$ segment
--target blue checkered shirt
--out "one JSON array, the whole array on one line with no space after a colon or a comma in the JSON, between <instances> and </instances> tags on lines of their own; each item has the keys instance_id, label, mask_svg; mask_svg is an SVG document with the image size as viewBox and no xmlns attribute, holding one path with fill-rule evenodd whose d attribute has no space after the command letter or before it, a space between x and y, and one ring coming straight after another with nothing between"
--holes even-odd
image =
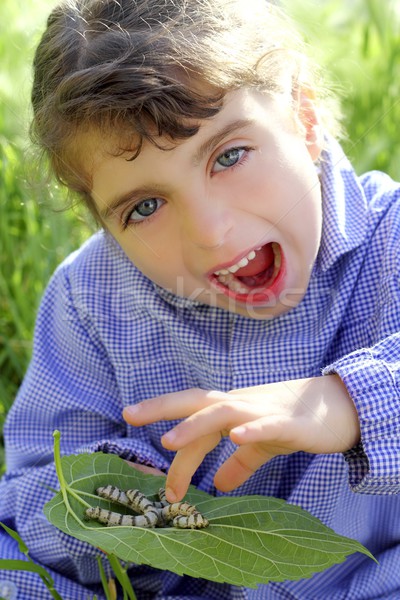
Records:
<instances>
[{"instance_id":1,"label":"blue checkered shirt","mask_svg":"<svg viewBox=\"0 0 400 600\"><path fill-rule=\"evenodd\" d=\"M357 407L363 436L360 445L344 454L316 455L301 452L272 459L233 494L269 494L302 506L339 533L361 541L376 557L380 565L358 553L324 572L297 582L271 583L252 590L177 575L134 565L130 573L138 600L162 599L255 600L297 599L302 600L368 600L400 599L400 188L386 175L374 172L358 178L338 145L332 141L320 164L324 214L322 243L306 296L295 309L270 321L254 320L172 295L156 286L136 269L111 237L100 231L58 268L45 293L38 316L31 364L5 426L7 472L0 484L0 520L19 531L35 560L50 569L63 600L103 599L96 558L100 551L55 529L42 514L43 504L53 496L48 486L57 487L52 456L53 430L62 431L62 451L67 454L101 451L166 470L173 456L160 445L160 437L172 424L162 422L139 428L128 426L121 417L123 407L160 394L195 387L224 390L335 372L343 379ZM19 600L44 600L50 597L36 574L1 571L0 591ZM227 437L205 458L192 483L214 495L213 474L233 450ZM16 544L5 533L0 531L0 558L21 558Z\"/></svg>"}]
</instances>

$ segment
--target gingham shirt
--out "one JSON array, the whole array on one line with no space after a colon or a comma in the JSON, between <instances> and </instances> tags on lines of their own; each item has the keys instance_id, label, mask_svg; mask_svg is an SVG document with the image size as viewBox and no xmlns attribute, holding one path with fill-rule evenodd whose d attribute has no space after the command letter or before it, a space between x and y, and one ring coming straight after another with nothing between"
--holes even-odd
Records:
<instances>
[{"instance_id":1,"label":"gingham shirt","mask_svg":"<svg viewBox=\"0 0 400 600\"><path fill-rule=\"evenodd\" d=\"M58 268L44 296L37 321L32 362L6 424L7 473L0 484L0 520L19 531L34 559L50 569L63 600L90 600L95 592L103 600L96 559L99 551L60 532L48 523L41 510L57 485L52 460L53 430L62 431L62 451L67 454L98 451L109 452L166 470L173 456L160 445L160 437L172 424L163 422L140 428L129 427L121 418L122 407L160 394L193 387L222 390L337 372L343 379L358 409L362 435L362 444L345 454L313 455L301 452L272 459L234 494L263 494L281 497L308 510L333 529L366 545L379 561L379 566L358 552L341 564L305 580L264 585L252 590L187 578L145 567L133 567L130 573L138 600L179 598L271 600L285 599L322 600L400 599L400 251L400 189L388 176L375 172L358 178L336 142L332 142L320 165L324 214L322 243L306 296L295 309L270 321L253 320L172 295L153 284L136 269L109 235L100 231ZM36 574L4 571L0 573L0 593L22 600L44 600L50 597ZM226 437L197 470L193 483L214 495L213 474L233 449ZM0 531L0 558L21 558L16 544L5 533Z\"/></svg>"}]
</instances>

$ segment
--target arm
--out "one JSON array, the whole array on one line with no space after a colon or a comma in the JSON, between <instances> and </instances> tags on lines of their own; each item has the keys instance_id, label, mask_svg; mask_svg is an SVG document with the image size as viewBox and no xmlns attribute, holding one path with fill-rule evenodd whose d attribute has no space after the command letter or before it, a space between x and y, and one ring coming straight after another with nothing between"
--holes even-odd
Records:
<instances>
[{"instance_id":1,"label":"arm","mask_svg":"<svg viewBox=\"0 0 400 600\"><path fill-rule=\"evenodd\" d=\"M199 390L188 390L155 398L125 409L124 417L129 423L139 426L157 420L186 419L162 437L163 446L177 453L168 473L167 484L168 500L181 499L186 492L193 474L206 455L219 443L222 435L229 435L238 448L216 473L214 485L222 491L229 491L239 486L251 476L255 470L275 456L300 451L315 453L345 452L358 443L360 434L357 415L354 404L340 378L335 375L327 377L321 377L268 384L251 388L234 390L227 393Z\"/></svg>"}]
</instances>

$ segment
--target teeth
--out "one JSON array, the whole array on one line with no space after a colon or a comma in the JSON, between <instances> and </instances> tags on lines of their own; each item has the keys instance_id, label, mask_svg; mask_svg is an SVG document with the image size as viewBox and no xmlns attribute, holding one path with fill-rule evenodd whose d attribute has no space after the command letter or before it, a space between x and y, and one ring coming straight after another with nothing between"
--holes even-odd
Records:
<instances>
[{"instance_id":1,"label":"teeth","mask_svg":"<svg viewBox=\"0 0 400 600\"><path fill-rule=\"evenodd\" d=\"M219 282L237 294L246 294L250 291L254 291L254 289L249 288L235 277L234 274L240 268L247 265L249 261L255 258L257 251L261 249L261 247L249 252L247 256L241 259L237 264L233 265L227 269L222 269L216 272L215 273ZM274 280L280 270L282 261L281 258L280 246L276 242L272 243L272 247L274 254L274 271L271 280Z\"/></svg>"},{"instance_id":2,"label":"teeth","mask_svg":"<svg viewBox=\"0 0 400 600\"><path fill-rule=\"evenodd\" d=\"M227 287L232 291L243 294L248 292L248 288L241 284L238 280L233 277L233 274L229 273L224 275L219 275L218 278L219 282L226 286Z\"/></svg>"},{"instance_id":3,"label":"teeth","mask_svg":"<svg viewBox=\"0 0 400 600\"><path fill-rule=\"evenodd\" d=\"M234 265L228 268L228 272L232 273L233 274L237 272L239 270L240 266L237 264L235 265ZM241 265L244 266L246 265Z\"/></svg>"},{"instance_id":4,"label":"teeth","mask_svg":"<svg viewBox=\"0 0 400 600\"><path fill-rule=\"evenodd\" d=\"M256 254L255 250L251 250L246 256L239 260L236 264L231 266L227 269L222 269L214 273L218 276L223 275L227 275L228 273L232 273L232 274L236 273L239 269L248 265L249 261L255 258Z\"/></svg>"},{"instance_id":5,"label":"teeth","mask_svg":"<svg viewBox=\"0 0 400 600\"><path fill-rule=\"evenodd\" d=\"M279 244L278 244L274 242L272 244L272 248L274 255L274 262L275 272L276 274L279 270L281 266L281 256Z\"/></svg>"}]
</instances>

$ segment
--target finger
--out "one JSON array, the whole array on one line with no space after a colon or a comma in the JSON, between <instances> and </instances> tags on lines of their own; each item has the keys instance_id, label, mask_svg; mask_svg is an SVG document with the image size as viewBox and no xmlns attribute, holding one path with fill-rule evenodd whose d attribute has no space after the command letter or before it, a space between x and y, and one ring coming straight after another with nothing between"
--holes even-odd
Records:
<instances>
[{"instance_id":1,"label":"finger","mask_svg":"<svg viewBox=\"0 0 400 600\"><path fill-rule=\"evenodd\" d=\"M288 437L287 434L290 424L290 420L279 416L269 415L264 417L262 416L248 422L241 421L243 422L236 427L232 427L230 431L230 436L233 442L239 445L261 442L273 443L283 438L283 436Z\"/></svg>"},{"instance_id":2,"label":"finger","mask_svg":"<svg viewBox=\"0 0 400 600\"><path fill-rule=\"evenodd\" d=\"M268 446L272 453L274 448L279 448L281 453L286 453L294 451L312 451L315 444L313 429L302 419L296 419L284 417L280 415L268 415L239 425L230 430L230 437L233 442L238 445L244 445L261 443Z\"/></svg>"},{"instance_id":3,"label":"finger","mask_svg":"<svg viewBox=\"0 0 400 600\"><path fill-rule=\"evenodd\" d=\"M180 501L186 494L193 475L202 462L205 456L218 445L221 439L220 434L211 434L198 439L177 452L171 465L167 476L166 485L166 496L168 501L173 502Z\"/></svg>"},{"instance_id":4,"label":"finger","mask_svg":"<svg viewBox=\"0 0 400 600\"><path fill-rule=\"evenodd\" d=\"M214 483L217 489L223 492L229 492L237 488L249 479L255 473L254 472L274 456L272 455L256 444L251 444L240 446L225 462L217 472L214 478Z\"/></svg>"},{"instance_id":5,"label":"finger","mask_svg":"<svg viewBox=\"0 0 400 600\"><path fill-rule=\"evenodd\" d=\"M129 423L136 426L148 424L155 421L180 419L188 416L204 407L218 402L225 398L228 394L221 392L192 388L172 393L161 395L124 408L123 413L123 418Z\"/></svg>"},{"instance_id":6,"label":"finger","mask_svg":"<svg viewBox=\"0 0 400 600\"><path fill-rule=\"evenodd\" d=\"M244 422L259 418L262 407L238 400L232 400L232 398L225 397L222 401L216 403L199 410L185 419L174 427L162 437L162 443L164 447L170 450L179 450L196 439L211 433L217 434L227 432Z\"/></svg>"}]
</instances>

